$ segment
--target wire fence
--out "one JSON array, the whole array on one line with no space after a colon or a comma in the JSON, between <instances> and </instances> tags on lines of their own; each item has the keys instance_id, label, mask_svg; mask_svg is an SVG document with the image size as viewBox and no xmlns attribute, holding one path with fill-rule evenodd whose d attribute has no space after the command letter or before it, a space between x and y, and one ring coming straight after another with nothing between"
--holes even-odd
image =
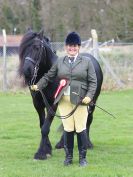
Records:
<instances>
[{"instance_id":1,"label":"wire fence","mask_svg":"<svg viewBox=\"0 0 133 177\"><path fill-rule=\"evenodd\" d=\"M119 89L124 89L133 88L133 44L125 43L115 43L113 39L104 43L99 43L98 48L98 56L97 58L102 68L104 76L104 79L102 89L106 90ZM20 77L19 79L18 70L19 59L18 54L18 47L11 47L10 45L9 49L7 46L6 55L6 61L7 59L6 70L7 78L6 83L7 87L6 90L14 90L14 91L22 89L22 85L23 81ZM82 52L86 52L91 54L94 55L94 50L92 43L92 39L90 38L91 39L82 42L81 51ZM50 44L52 47L56 52L59 57L64 55L64 43L60 42L54 42ZM0 51L0 88L1 92L4 88L3 87L3 78L4 80L3 74L3 70L6 68L3 68L3 49L1 46Z\"/></svg>"}]
</instances>

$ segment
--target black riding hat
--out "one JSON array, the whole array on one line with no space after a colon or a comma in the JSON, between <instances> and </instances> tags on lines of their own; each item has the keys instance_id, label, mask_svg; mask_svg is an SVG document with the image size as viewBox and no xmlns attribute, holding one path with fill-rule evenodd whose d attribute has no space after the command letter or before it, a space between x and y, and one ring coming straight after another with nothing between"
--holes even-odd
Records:
<instances>
[{"instance_id":1,"label":"black riding hat","mask_svg":"<svg viewBox=\"0 0 133 177\"><path fill-rule=\"evenodd\" d=\"M76 33L76 32L72 32L68 34L65 40L65 44L68 45L79 45L80 47L81 43L81 39L79 35L79 34Z\"/></svg>"}]
</instances>

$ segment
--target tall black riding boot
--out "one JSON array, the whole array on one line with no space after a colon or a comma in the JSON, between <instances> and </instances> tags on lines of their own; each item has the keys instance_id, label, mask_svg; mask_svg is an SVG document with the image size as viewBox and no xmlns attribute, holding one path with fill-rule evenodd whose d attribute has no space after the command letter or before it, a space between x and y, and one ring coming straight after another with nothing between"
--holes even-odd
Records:
<instances>
[{"instance_id":1,"label":"tall black riding boot","mask_svg":"<svg viewBox=\"0 0 133 177\"><path fill-rule=\"evenodd\" d=\"M77 133L77 140L78 144L79 156L79 165L82 166L87 166L88 164L86 160L87 148L87 137L86 130L83 131L79 133Z\"/></svg>"},{"instance_id":2,"label":"tall black riding boot","mask_svg":"<svg viewBox=\"0 0 133 177\"><path fill-rule=\"evenodd\" d=\"M65 130L64 135L64 147L66 155L65 162L64 160L64 165L67 166L72 164L73 154L74 140L74 131L72 132L66 132Z\"/></svg>"}]
</instances>

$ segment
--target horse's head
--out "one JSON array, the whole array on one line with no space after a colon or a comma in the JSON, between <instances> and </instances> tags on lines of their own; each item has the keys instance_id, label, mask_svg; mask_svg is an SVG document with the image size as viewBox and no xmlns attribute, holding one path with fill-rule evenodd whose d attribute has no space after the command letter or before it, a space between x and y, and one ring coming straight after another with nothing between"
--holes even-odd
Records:
<instances>
[{"instance_id":1,"label":"horse's head","mask_svg":"<svg viewBox=\"0 0 133 177\"><path fill-rule=\"evenodd\" d=\"M43 35L43 31L39 32L41 33L37 33L30 31L26 33L23 38L20 45L19 55L20 61L19 71L20 75L23 75L27 84L32 84L36 82L41 78L43 74L49 70L52 65L53 60L56 58L55 55L51 49L50 46L49 40Z\"/></svg>"}]
</instances>

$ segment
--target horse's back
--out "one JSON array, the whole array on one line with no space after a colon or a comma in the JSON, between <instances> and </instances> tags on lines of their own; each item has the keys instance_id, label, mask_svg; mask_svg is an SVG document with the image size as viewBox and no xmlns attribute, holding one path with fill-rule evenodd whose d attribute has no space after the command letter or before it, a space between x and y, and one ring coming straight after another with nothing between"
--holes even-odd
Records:
<instances>
[{"instance_id":1,"label":"horse's back","mask_svg":"<svg viewBox=\"0 0 133 177\"><path fill-rule=\"evenodd\" d=\"M102 70L99 63L96 59L96 58L91 55L92 54L86 53L82 53L82 55L87 57L91 59L92 62L96 73L97 79L97 87L96 92L94 97L97 99L97 97L98 97L100 93L103 80L103 75Z\"/></svg>"}]
</instances>

